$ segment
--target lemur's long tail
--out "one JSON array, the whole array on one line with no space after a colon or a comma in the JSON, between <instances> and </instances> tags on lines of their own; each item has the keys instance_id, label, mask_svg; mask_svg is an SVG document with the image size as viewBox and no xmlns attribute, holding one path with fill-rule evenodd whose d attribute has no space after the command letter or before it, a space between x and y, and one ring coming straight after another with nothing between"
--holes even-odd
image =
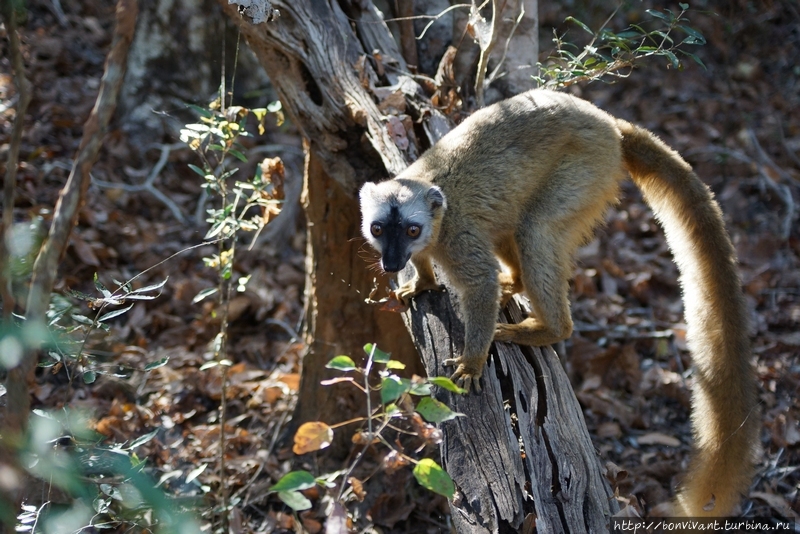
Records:
<instances>
[{"instance_id":1,"label":"lemur's long tail","mask_svg":"<svg viewBox=\"0 0 800 534\"><path fill-rule=\"evenodd\" d=\"M750 360L751 354L748 332L748 320L734 248L725 229L721 211L711 192L680 156L649 131L619 120L624 164L664 229L667 241L679 269L688 331L687 340L695 364L692 421L695 451L687 474L678 492L673 513L693 517L730 515L751 482L758 439L757 385Z\"/></svg>"}]
</instances>

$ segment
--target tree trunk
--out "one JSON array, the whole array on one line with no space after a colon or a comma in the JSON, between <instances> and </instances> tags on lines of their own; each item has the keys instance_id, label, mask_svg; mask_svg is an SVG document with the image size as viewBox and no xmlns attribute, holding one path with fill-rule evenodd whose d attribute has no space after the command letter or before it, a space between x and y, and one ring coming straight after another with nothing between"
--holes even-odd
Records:
<instances>
[{"instance_id":1,"label":"tree trunk","mask_svg":"<svg viewBox=\"0 0 800 534\"><path fill-rule=\"evenodd\" d=\"M273 23L254 25L240 15L234 6L223 6L240 29L269 76L291 120L300 128L309 143L303 196L308 220L307 328L308 351L304 358L299 401L293 420L293 427L310 420L340 421L354 415L362 415L363 403L347 397L349 388L321 387L319 381L329 376L325 364L336 355L347 354L357 360L364 356L363 345L373 342L407 365L408 372L424 373L418 357L400 317L365 304L374 276L364 258L369 252L363 248L356 191L366 181L378 181L401 171L418 151L413 130L404 133L409 145L401 149L386 127L389 117L380 111L369 88L379 84L395 84L402 80L398 73L406 70L405 62L373 5L363 9L351 5L346 16L337 2L273 2L282 15ZM406 76L400 90L415 96L419 86ZM371 56L374 49L382 50L380 58ZM385 278L380 277L379 284L388 285Z\"/></svg>"},{"instance_id":2,"label":"tree trunk","mask_svg":"<svg viewBox=\"0 0 800 534\"><path fill-rule=\"evenodd\" d=\"M483 393L459 396L440 389L436 395L439 400L466 416L443 423L442 461L445 469L455 481L459 493L451 504L452 519L457 531L470 533L525 532L554 533L609 532L608 518L619 509L587 430L581 410L559 358L552 348L521 347L513 344L494 343L482 379ZM443 368L442 361L462 354L464 341L464 328L455 293L448 288L447 293L427 292L415 297L413 308L403 315L430 376L449 375L453 368ZM518 296L500 316L502 322L518 322L525 317Z\"/></svg>"},{"instance_id":3,"label":"tree trunk","mask_svg":"<svg viewBox=\"0 0 800 534\"><path fill-rule=\"evenodd\" d=\"M375 276L364 259L363 239L356 239L360 234L360 220L357 200L329 175L312 147L307 154L303 200L307 220L306 339L308 351L304 358L301 383L293 427L310 420L339 422L350 415L363 415L364 397L359 391L348 385L322 387L319 381L332 377L325 364L339 354L351 355L356 361L364 357L363 344L374 342L397 358L402 354L415 374L425 373L399 314L380 311L364 302L371 290ZM340 435L340 454L349 452L349 436ZM388 284L385 276L380 276L380 283Z\"/></svg>"},{"instance_id":4,"label":"tree trunk","mask_svg":"<svg viewBox=\"0 0 800 534\"><path fill-rule=\"evenodd\" d=\"M362 357L361 345L372 340L408 364L413 351L405 331L399 331L395 316L364 307L363 300L370 284L365 263L359 257L359 225L356 191L364 181L379 181L400 172L420 152L450 128L446 119L432 107L414 79L406 74L405 62L381 17L369 0L332 2L285 0L272 2L282 15L277 21L257 26L242 18L234 8L226 7L269 75L288 114L309 141L304 198L309 222L308 295L308 351L303 366L303 379L295 424L336 413L339 421L357 409L352 399L345 399L334 389L319 387L326 361L340 352ZM615 505L565 373L553 351L496 345L484 376L484 393L460 397L438 391L439 398L467 416L444 424L443 463L457 484L459 495L451 504L453 521L459 532L531 531L534 526L541 532L604 532ZM415 299L413 310L403 315L430 376L448 374L440 362L462 352L463 327L448 294L426 293ZM388 97L400 93L401 103L388 106Z\"/></svg>"}]
</instances>

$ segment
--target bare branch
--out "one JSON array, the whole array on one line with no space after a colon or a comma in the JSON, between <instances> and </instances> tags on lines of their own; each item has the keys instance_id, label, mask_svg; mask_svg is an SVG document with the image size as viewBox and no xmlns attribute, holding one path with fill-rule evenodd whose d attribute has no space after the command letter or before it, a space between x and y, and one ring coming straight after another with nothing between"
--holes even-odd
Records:
<instances>
[{"instance_id":1,"label":"bare branch","mask_svg":"<svg viewBox=\"0 0 800 534\"><path fill-rule=\"evenodd\" d=\"M496 42L497 30L499 23L500 9L498 5L498 0L492 0L492 20L490 33L485 44L482 39L479 39L481 50L477 71L475 86L476 96L476 102L479 108L484 106L484 90L486 73L488 66L488 59ZM475 8L473 4L474 11L472 12L479 17L479 8ZM476 33L480 31L476 27Z\"/></svg>"}]
</instances>

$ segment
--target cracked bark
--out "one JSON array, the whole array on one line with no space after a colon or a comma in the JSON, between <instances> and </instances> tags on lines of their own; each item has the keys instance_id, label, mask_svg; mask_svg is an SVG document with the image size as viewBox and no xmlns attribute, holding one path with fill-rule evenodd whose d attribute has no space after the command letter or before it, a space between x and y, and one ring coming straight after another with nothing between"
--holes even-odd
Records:
<instances>
[{"instance_id":1,"label":"cracked bark","mask_svg":"<svg viewBox=\"0 0 800 534\"><path fill-rule=\"evenodd\" d=\"M608 532L608 519L618 508L585 425L582 412L557 354L551 347L536 348L497 343L492 346L482 381L483 393L460 397L440 389L436 394L437 399L467 416L443 423L442 465L455 481L458 494L451 506L453 524L458 532L482 533L509 532L532 532L534 525L539 533ZM442 362L461 353L464 341L464 330L455 293L449 290L445 293L427 292L415 297L412 309L403 315L430 376L447 375L453 370L443 368ZM518 296L501 315L500 321L518 322L525 317Z\"/></svg>"}]
</instances>

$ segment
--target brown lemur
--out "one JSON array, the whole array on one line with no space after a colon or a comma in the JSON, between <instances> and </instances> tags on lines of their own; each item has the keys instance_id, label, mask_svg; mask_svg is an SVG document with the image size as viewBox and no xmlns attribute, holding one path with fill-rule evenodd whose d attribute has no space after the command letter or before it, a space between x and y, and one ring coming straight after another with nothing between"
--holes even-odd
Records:
<instances>
[{"instance_id":1,"label":"brown lemur","mask_svg":"<svg viewBox=\"0 0 800 534\"><path fill-rule=\"evenodd\" d=\"M695 364L692 418L695 447L694 457L672 509L675 515L702 516L731 514L751 481L757 440L756 386L748 337L748 321L734 249L726 232L721 211L712 194L680 156L650 132L607 114L586 101L561 93L535 89L480 110L450 132L396 178L376 184L367 182L360 191L363 235L380 254L383 270L397 273L411 260L417 275L395 292L403 302L420 292L439 288L431 262L439 264L459 295L465 323L465 353L444 363L456 367L452 378L464 387L480 390L479 382L492 340L538 346L552 344L570 337L573 328L568 297L574 254L617 198L619 183L629 173L660 221L680 272L689 347ZM496 324L499 309L513 294L525 291L534 311L520 324ZM500 260L509 271L501 271Z\"/></svg>"}]
</instances>

